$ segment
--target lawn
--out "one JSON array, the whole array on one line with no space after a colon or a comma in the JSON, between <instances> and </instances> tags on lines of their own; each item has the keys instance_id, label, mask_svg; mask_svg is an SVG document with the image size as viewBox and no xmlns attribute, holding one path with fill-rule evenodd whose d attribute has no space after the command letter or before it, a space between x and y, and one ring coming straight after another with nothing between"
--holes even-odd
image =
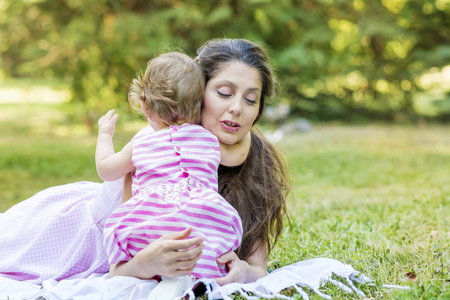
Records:
<instances>
[{"instance_id":1,"label":"lawn","mask_svg":"<svg viewBox=\"0 0 450 300\"><path fill-rule=\"evenodd\" d=\"M280 265L314 257L331 257L350 264L379 283L409 285L411 291L372 290L371 296L406 299L450 299L450 128L443 126L412 127L387 125L357 126L340 126L322 125L307 133L288 136L279 145L286 155L293 181L292 224L285 232L284 238L270 259Z\"/></svg>"},{"instance_id":2,"label":"lawn","mask_svg":"<svg viewBox=\"0 0 450 300\"><path fill-rule=\"evenodd\" d=\"M359 126L328 124L316 124L311 132L290 134L277 144L286 157L292 179L292 193L289 203L291 224L286 226L283 237L271 254L268 265L272 269L313 257L330 257L349 264L374 280L376 287L363 287L368 297L394 299L450 299L450 127L433 125L413 126L385 125L380 124ZM99 181L94 164L95 135L90 134L80 125L68 126L60 104L0 104L0 212L14 204L49 186L83 180ZM119 124L117 132L117 148L122 146L144 122ZM339 299L350 297L330 286L324 286L323 291ZM381 288L381 284L396 284L410 286L410 291Z\"/></svg>"}]
</instances>

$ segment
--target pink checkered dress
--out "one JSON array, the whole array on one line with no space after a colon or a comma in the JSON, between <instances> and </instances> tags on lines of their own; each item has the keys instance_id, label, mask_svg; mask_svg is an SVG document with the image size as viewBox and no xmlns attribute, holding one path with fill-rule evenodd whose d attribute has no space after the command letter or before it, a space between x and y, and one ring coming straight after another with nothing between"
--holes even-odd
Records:
<instances>
[{"instance_id":1,"label":"pink checkered dress","mask_svg":"<svg viewBox=\"0 0 450 300\"><path fill-rule=\"evenodd\" d=\"M214 135L199 125L183 124L154 132L148 127L139 132L132 140L133 154L132 160L136 170L132 173L133 185L133 197L112 213L105 225L105 248L111 264L129 260L150 243L165 234L182 230L189 226L194 228L190 237L202 236L204 240L203 254L192 274L199 278L214 278L223 276L227 273L224 265L219 265L216 261L217 257L238 247L242 237L242 227L241 220L237 212L217 191L217 169L220 162L220 156L218 140Z\"/></svg>"},{"instance_id":2,"label":"pink checkered dress","mask_svg":"<svg viewBox=\"0 0 450 300\"><path fill-rule=\"evenodd\" d=\"M109 269L108 260L102 244L103 236L102 232L105 221L112 211L119 206L121 202L123 180L112 182L99 183L89 182L81 182L58 186L41 191L27 200L19 203L0 215L0 276L22 281L28 281L39 284L48 279L58 280L76 278L84 278L94 273L106 273Z\"/></svg>"}]
</instances>

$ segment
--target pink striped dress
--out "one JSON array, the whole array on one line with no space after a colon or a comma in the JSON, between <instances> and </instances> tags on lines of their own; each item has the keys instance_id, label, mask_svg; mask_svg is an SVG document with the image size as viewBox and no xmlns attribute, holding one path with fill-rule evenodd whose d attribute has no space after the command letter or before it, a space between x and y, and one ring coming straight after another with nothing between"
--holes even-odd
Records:
<instances>
[{"instance_id":1,"label":"pink striped dress","mask_svg":"<svg viewBox=\"0 0 450 300\"><path fill-rule=\"evenodd\" d=\"M220 162L220 156L218 140L214 135L199 125L183 124L154 132L151 127L144 128L132 140L132 161L136 169L132 174L132 187L133 197L114 211L106 222L104 230L104 245L111 264L129 260L150 243L165 234L183 230L190 225L193 229L190 237L203 237L204 241L203 253L192 274L198 278L215 278L224 276L227 272L224 265L219 265L216 261L217 257L238 247L242 237L242 224L238 212L218 193L217 180L217 169Z\"/></svg>"}]
</instances>

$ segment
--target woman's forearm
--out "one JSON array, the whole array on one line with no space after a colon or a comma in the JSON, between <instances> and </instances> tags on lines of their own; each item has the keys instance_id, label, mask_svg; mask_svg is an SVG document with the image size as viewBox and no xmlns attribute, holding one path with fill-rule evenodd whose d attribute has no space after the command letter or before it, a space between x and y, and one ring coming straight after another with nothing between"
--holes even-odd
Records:
<instances>
[{"instance_id":1,"label":"woman's forearm","mask_svg":"<svg viewBox=\"0 0 450 300\"><path fill-rule=\"evenodd\" d=\"M253 282L259 278L264 277L267 273L267 254L266 247L261 243L257 243L255 250L246 260L240 260L236 253L232 251L228 252L217 258L218 262L226 265L229 271L228 274L223 277L215 279L219 285L223 285L234 282L244 283Z\"/></svg>"},{"instance_id":2,"label":"woman's forearm","mask_svg":"<svg viewBox=\"0 0 450 300\"><path fill-rule=\"evenodd\" d=\"M122 202L123 203L127 202L132 196L132 180L131 173L127 173L124 177L123 187Z\"/></svg>"},{"instance_id":3,"label":"woman's forearm","mask_svg":"<svg viewBox=\"0 0 450 300\"><path fill-rule=\"evenodd\" d=\"M163 276L174 277L188 275L192 272L196 264L202 253L203 245L203 239L200 237L188 238L192 231L191 227L185 228L185 230L164 235L144 248L128 261L110 265L110 277L117 276L129 276L144 279L150 279L158 275Z\"/></svg>"},{"instance_id":4,"label":"woman's forearm","mask_svg":"<svg viewBox=\"0 0 450 300\"><path fill-rule=\"evenodd\" d=\"M260 242L256 247L256 249L246 260L249 266L246 273L245 278L245 282L252 282L258 279L267 275L267 251L265 246Z\"/></svg>"},{"instance_id":5,"label":"woman's forearm","mask_svg":"<svg viewBox=\"0 0 450 300\"><path fill-rule=\"evenodd\" d=\"M123 261L116 264L111 264L110 266L109 273L109 277L120 276L127 276L134 277L142 279L148 279L153 277L157 275L155 273L152 277L149 269L147 272L146 276L142 276L141 271L139 267L139 263L138 262L137 263L135 258L134 258L129 261Z\"/></svg>"},{"instance_id":6,"label":"woman's forearm","mask_svg":"<svg viewBox=\"0 0 450 300\"><path fill-rule=\"evenodd\" d=\"M245 283L257 281L256 280L263 277L267 275L267 268L265 268L260 265L253 265L249 264L249 267L246 273L245 279L244 281Z\"/></svg>"}]
</instances>

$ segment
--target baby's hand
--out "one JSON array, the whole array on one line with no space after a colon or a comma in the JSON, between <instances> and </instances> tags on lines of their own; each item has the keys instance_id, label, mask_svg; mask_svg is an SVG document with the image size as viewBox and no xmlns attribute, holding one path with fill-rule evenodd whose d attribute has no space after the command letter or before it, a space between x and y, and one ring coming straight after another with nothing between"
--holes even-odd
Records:
<instances>
[{"instance_id":1,"label":"baby's hand","mask_svg":"<svg viewBox=\"0 0 450 300\"><path fill-rule=\"evenodd\" d=\"M98 124L99 129L98 133L99 135L103 133L109 134L109 135L113 136L115 131L115 126L118 119L118 114L114 114L115 110L113 109L112 109L99 119Z\"/></svg>"}]
</instances>

